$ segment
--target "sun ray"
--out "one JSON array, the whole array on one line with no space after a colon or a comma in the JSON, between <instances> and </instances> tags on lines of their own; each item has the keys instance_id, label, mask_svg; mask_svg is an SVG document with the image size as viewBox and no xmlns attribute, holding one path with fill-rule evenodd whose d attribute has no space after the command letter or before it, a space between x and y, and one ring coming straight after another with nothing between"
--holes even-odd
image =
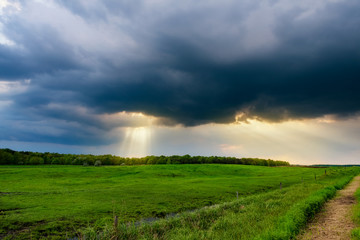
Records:
<instances>
[{"instance_id":1,"label":"sun ray","mask_svg":"<svg viewBox=\"0 0 360 240\"><path fill-rule=\"evenodd\" d=\"M128 127L125 131L125 135L124 139L121 144L120 151L120 155L128 157L142 157L147 155L149 151L150 140L151 136L151 131L150 127Z\"/></svg>"}]
</instances>

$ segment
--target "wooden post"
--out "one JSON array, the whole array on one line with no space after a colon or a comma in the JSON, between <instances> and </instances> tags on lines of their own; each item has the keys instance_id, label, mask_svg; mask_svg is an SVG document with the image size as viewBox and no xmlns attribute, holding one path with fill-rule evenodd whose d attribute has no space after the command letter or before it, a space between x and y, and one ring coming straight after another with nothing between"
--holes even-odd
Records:
<instances>
[{"instance_id":1,"label":"wooden post","mask_svg":"<svg viewBox=\"0 0 360 240\"><path fill-rule=\"evenodd\" d=\"M115 232L117 232L118 222L118 216L115 216L114 219L114 228Z\"/></svg>"},{"instance_id":2,"label":"wooden post","mask_svg":"<svg viewBox=\"0 0 360 240\"><path fill-rule=\"evenodd\" d=\"M282 183L280 181L280 189L282 189Z\"/></svg>"},{"instance_id":3,"label":"wooden post","mask_svg":"<svg viewBox=\"0 0 360 240\"><path fill-rule=\"evenodd\" d=\"M325 175L327 175L326 168L325 170Z\"/></svg>"},{"instance_id":4,"label":"wooden post","mask_svg":"<svg viewBox=\"0 0 360 240\"><path fill-rule=\"evenodd\" d=\"M237 200L239 198L238 194L238 190L236 193Z\"/></svg>"}]
</instances>

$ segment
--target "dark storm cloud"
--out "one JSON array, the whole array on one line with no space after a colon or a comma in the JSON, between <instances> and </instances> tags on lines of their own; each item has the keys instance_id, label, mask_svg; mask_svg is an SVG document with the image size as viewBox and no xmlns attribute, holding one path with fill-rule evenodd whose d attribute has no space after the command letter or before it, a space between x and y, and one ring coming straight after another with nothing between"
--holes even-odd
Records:
<instances>
[{"instance_id":1,"label":"dark storm cloud","mask_svg":"<svg viewBox=\"0 0 360 240\"><path fill-rule=\"evenodd\" d=\"M300 56L284 49L277 49L267 56L256 57L252 59L241 60L233 63L219 63L209 58L204 57L206 53L200 53L190 46L178 44L172 39L168 39L161 44L168 47L167 51L177 58L149 69L137 66L140 81L123 83L118 87L110 86L91 93L92 104L101 103L97 106L106 111L116 111L120 109L141 111L149 114L168 117L185 124L199 124L209 122L233 122L236 111L244 111L248 117L255 117L270 121L280 121L292 118L308 118L317 117L327 114L352 115L358 112L360 99L358 94L359 86L360 67L359 54L354 43L351 50L345 49L350 46L345 41L340 45L331 45L322 49L301 50ZM173 70L174 75L179 74L183 81L171 80ZM161 73L163 66L167 67L164 72L170 71L169 76ZM298 48L306 48L301 44Z\"/></svg>"},{"instance_id":2,"label":"dark storm cloud","mask_svg":"<svg viewBox=\"0 0 360 240\"><path fill-rule=\"evenodd\" d=\"M10 36L17 35L13 37L14 41L21 43L21 47L17 48L4 45L0 45L0 61L1 65L0 72L0 78L10 79L14 78L15 79L31 77L41 74L51 74L55 75L57 70L65 71L73 69L78 69L80 64L76 62L75 54L71 46L64 42L53 29L47 26L43 26L37 31L34 29L28 29L20 23L16 22L8 26L11 30Z\"/></svg>"},{"instance_id":3,"label":"dark storm cloud","mask_svg":"<svg viewBox=\"0 0 360 240\"><path fill-rule=\"evenodd\" d=\"M123 111L143 113L162 118L162 122L195 125L212 122L223 123L234 122L236 114L243 114L237 119L245 122L247 118L255 118L267 121L281 121L292 119L314 118L329 114L348 117L358 113L360 109L360 30L359 1L324 1L314 4L309 1L290 4L286 1L235 1L194 3L186 1L181 2L143 1L95 1L91 3L84 1L57 1L46 4L28 1L22 3L22 10L2 21L2 33L16 46L0 45L0 79L8 81L31 80L28 90L8 97L13 103L12 108L6 108L8 119L15 118L15 112L27 119L55 121L53 127L60 130L53 136L66 136L76 128L81 129L77 142L85 141L87 135L95 136L114 127L101 121L99 116ZM86 108L87 114L79 114L71 106ZM121 121L116 126L131 126L131 121ZM8 135L3 127L3 136ZM15 132L16 125L10 130Z\"/></svg>"},{"instance_id":4,"label":"dark storm cloud","mask_svg":"<svg viewBox=\"0 0 360 240\"><path fill-rule=\"evenodd\" d=\"M232 122L236 112L244 112L248 118L254 117L270 121L280 121L292 118L311 118L329 114L337 114L343 117L358 113L360 99L358 94L360 70L360 33L356 29L360 21L357 11L360 6L355 0L337 4L328 4L309 17L299 20L304 11L296 9L278 17L275 22L274 33L278 42L271 49L263 52L251 54L242 59L240 55L229 61L214 57L210 48L217 48L215 52L231 52L232 45L224 45L202 38L205 48L196 44L189 34L194 32L189 23L197 21L196 16L176 16L175 26L173 22L160 24L160 29L170 29L169 25L181 29L180 33L169 34L159 31L153 50L163 58L154 63L136 63L127 70L121 69L118 77L119 81L108 87L102 87L94 91L90 90L89 100L101 111L116 111L123 109L130 111L141 111L151 115L168 117L186 125L191 125L212 122ZM122 70L131 72L122 76ZM204 33L212 30L203 28ZM183 19L184 25L177 19ZM121 79L127 79L125 84ZM195 26L196 31L201 27ZM227 28L225 23L222 27Z\"/></svg>"}]
</instances>

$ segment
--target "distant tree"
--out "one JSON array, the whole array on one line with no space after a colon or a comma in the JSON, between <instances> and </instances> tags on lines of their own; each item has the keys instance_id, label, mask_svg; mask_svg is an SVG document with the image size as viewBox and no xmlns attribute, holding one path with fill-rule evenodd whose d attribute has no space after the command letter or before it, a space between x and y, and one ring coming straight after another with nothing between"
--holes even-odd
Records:
<instances>
[{"instance_id":1,"label":"distant tree","mask_svg":"<svg viewBox=\"0 0 360 240\"><path fill-rule=\"evenodd\" d=\"M12 154L5 150L1 150L0 153L0 164L14 164L14 156Z\"/></svg>"},{"instance_id":2,"label":"distant tree","mask_svg":"<svg viewBox=\"0 0 360 240\"><path fill-rule=\"evenodd\" d=\"M53 161L52 159L51 164L56 165L61 164L61 161L60 163L59 158L53 158Z\"/></svg>"},{"instance_id":3,"label":"distant tree","mask_svg":"<svg viewBox=\"0 0 360 240\"><path fill-rule=\"evenodd\" d=\"M122 165L124 164L129 165L152 164L211 164L215 163L220 164L239 164L250 165L273 166L286 166L290 165L288 162L268 159L250 158L240 158L230 157L212 156L208 157L202 156L193 156L187 155L181 156L177 155L169 156L150 156L139 158L127 158L109 155L83 155L51 153L25 152L19 152L8 149L0 149L0 164L50 164L95 165L99 160L102 165Z\"/></svg>"},{"instance_id":4,"label":"distant tree","mask_svg":"<svg viewBox=\"0 0 360 240\"><path fill-rule=\"evenodd\" d=\"M28 162L28 164L33 165L45 164L44 163L44 159L41 157L34 156L30 158Z\"/></svg>"}]
</instances>

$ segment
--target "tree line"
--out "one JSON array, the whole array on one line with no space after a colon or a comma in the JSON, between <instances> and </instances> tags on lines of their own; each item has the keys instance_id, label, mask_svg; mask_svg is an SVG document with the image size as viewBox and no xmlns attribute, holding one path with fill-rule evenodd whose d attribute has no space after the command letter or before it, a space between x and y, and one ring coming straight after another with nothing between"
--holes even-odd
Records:
<instances>
[{"instance_id":1,"label":"tree line","mask_svg":"<svg viewBox=\"0 0 360 240\"><path fill-rule=\"evenodd\" d=\"M271 166L286 166L291 165L285 161L273 160L269 159L249 158L222 157L220 156L195 156L185 155L181 156L177 155L167 156L149 156L138 158L122 157L108 154L104 155L78 154L69 154L51 153L47 152L43 153L26 151L15 151L7 148L5 149L0 149L0 165L41 165L45 164L62 165L82 165L86 166L93 165L97 166L102 165L141 165L148 164L152 165L159 164L209 164L213 163L224 164L237 164L248 165Z\"/></svg>"}]
</instances>

